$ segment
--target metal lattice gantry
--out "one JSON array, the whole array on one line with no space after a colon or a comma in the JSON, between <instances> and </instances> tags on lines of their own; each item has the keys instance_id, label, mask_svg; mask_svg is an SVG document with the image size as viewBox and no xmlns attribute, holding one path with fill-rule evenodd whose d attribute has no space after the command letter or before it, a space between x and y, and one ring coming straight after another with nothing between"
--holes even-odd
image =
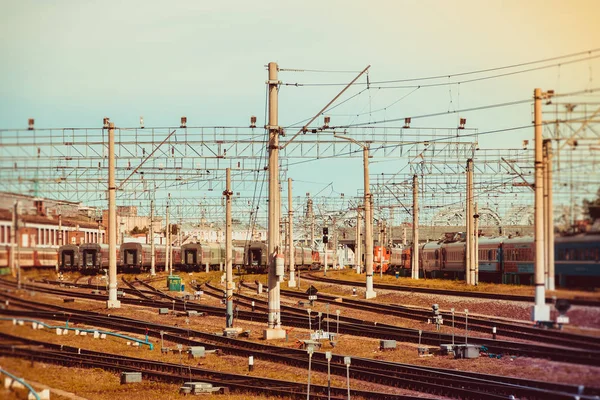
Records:
<instances>
[{"instance_id":1,"label":"metal lattice gantry","mask_svg":"<svg viewBox=\"0 0 600 400\"><path fill-rule=\"evenodd\" d=\"M221 194L224 189L226 168L232 169L234 218L246 219L250 211L260 207L261 190L266 190L267 150L267 135L262 128L234 127L195 127L117 128L115 134L117 201L120 206L136 205L142 215L149 211L150 200L154 200L156 213L162 214L170 197L170 205L184 207L183 215L196 215L190 210L198 210L203 202L207 218L222 221ZM86 206L102 208L106 206L108 171L108 128L63 128L59 129L0 129L0 169L3 178L0 182L1 191L79 202ZM453 145L460 140L457 129L368 127L344 130L343 134L369 145L373 160L397 160L403 162L414 153L422 141L439 142L436 146L443 146L443 140L449 140ZM350 143L336 139L333 131L318 127L298 136L294 141L286 142L286 136L282 136L282 148L280 158L280 181L300 170L292 171L288 165L292 159L313 159L360 158L362 154L359 148ZM470 135L476 130L465 130Z\"/></svg>"},{"instance_id":2,"label":"metal lattice gantry","mask_svg":"<svg viewBox=\"0 0 600 400\"><path fill-rule=\"evenodd\" d=\"M558 101L552 101L543 106L544 129L543 134L545 139L549 139L552 146L554 204L555 220L560 226L565 227L573 225L575 221L581 217L583 199L594 199L600 186L600 102L581 101L579 98L572 101L562 99Z\"/></svg>"},{"instance_id":3,"label":"metal lattice gantry","mask_svg":"<svg viewBox=\"0 0 600 400\"><path fill-rule=\"evenodd\" d=\"M373 190L376 209L380 209L382 218L394 217L393 225L410 221L413 212L412 191L412 177L417 174L419 182L420 219L424 225L439 226L461 226L465 224L466 184L466 162L471 157L474 162L474 187L475 201L479 204L480 226L527 225L533 212L531 184L526 180L532 177L533 157L532 149L481 149L476 146L450 146L442 150L432 148L434 144L424 143L415 149L416 156L411 158L406 172L373 176Z\"/></svg>"}]
</instances>

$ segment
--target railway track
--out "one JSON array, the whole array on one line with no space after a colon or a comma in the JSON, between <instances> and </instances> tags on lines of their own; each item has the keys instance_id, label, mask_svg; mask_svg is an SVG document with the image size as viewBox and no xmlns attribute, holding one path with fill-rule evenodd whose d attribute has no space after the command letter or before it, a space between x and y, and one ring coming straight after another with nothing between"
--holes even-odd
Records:
<instances>
[{"instance_id":1,"label":"railway track","mask_svg":"<svg viewBox=\"0 0 600 400\"><path fill-rule=\"evenodd\" d=\"M406 286L388 284L374 283L374 288L394 291L414 293L422 293L434 295L441 295L476 298L494 300L516 301L534 303L534 296L515 295L475 292L460 291L454 290L426 288L422 287ZM365 282L355 281L349 281L329 278L312 274L303 274L302 279L347 286L361 287L365 287ZM577 298L567 300L573 305L600 307L600 301L596 300ZM546 297L546 303L552 304L555 300L551 297Z\"/></svg>"},{"instance_id":2,"label":"railway track","mask_svg":"<svg viewBox=\"0 0 600 400\"><path fill-rule=\"evenodd\" d=\"M520 398L558 399L573 398L574 395L593 396L600 394L600 389L584 388L579 386L558 384L474 373L445 370L437 368L417 367L405 364L385 362L356 357L352 359L351 378L397 387L402 387L442 396L457 398L506 398L512 394ZM223 337L182 328L157 324L120 317L110 316L42 304L43 308L52 307L55 311L40 311L0 310L3 314L16 314L41 318L64 320L68 319L72 323L83 323L142 334L148 329L148 334L155 337L162 332L167 340L188 345L205 345L208 349L218 348L225 353L245 356L252 355L257 358L308 368L307 354L304 350L289 349ZM332 374L345 376L345 368L342 355L334 355L331 364ZM313 357L312 369L327 372L327 365L323 353L316 352ZM23 307L38 307L34 303L12 299L10 303L16 302ZM411 397L391 397L383 393L381 398L413 398ZM177 365L174 371L182 367ZM368 399L375 394L369 394Z\"/></svg>"},{"instance_id":3,"label":"railway track","mask_svg":"<svg viewBox=\"0 0 600 400\"><path fill-rule=\"evenodd\" d=\"M469 317L468 321L464 316L440 311L446 325L453 320L453 325L457 328L463 329L467 327L472 331L492 334L492 329L496 327L496 335L500 336L518 339L522 341L530 341L588 350L600 351L600 338L591 336L574 334L531 326L493 319L488 319L477 317ZM376 313L421 321L426 321L433 318L432 311L416 308L381 303L377 303L344 297L342 303L344 307ZM280 293L284 296L302 300L306 300L306 294L297 291L280 289ZM340 297L319 293L319 302L331 304L340 305L336 300ZM243 286L255 289L244 282ZM245 298L250 299L247 295Z\"/></svg>"},{"instance_id":4,"label":"railway track","mask_svg":"<svg viewBox=\"0 0 600 400\"><path fill-rule=\"evenodd\" d=\"M340 333L365 337L396 340L400 342L408 342L439 347L441 344L452 343L461 344L466 342L462 337L436 332L422 332L421 336L417 330L398 327L391 325L370 322L346 317L340 319ZM486 347L490 353L533 357L577 364L600 366L600 352L595 351L544 346L541 345L481 338L471 338L471 343ZM154 308L169 308L180 311L196 311L206 314L218 316L223 316L225 312L224 308L183 301L160 291L141 281L136 281L142 284L147 285L150 291L163 297L163 301L144 299L121 298L121 302ZM309 325L306 313L302 310L284 306L281 313L282 323L287 326L308 329ZM255 307L256 311L237 310L237 318L245 320L267 323L267 305L263 300L259 308ZM54 294L74 296L100 301L106 301L106 296L74 292L65 292L58 289L37 286L36 290ZM244 302L238 301L238 304L251 308L251 302ZM316 317L312 317L311 322L317 323Z\"/></svg>"},{"instance_id":5,"label":"railway track","mask_svg":"<svg viewBox=\"0 0 600 400\"><path fill-rule=\"evenodd\" d=\"M444 334L440 332L422 332L420 338L418 330L398 327L397 326L367 321L346 317L340 317L339 333L372 338L391 339L403 342L409 342L435 346L448 343L465 344L465 338L456 335ZM471 337L470 343L485 346L490 353L515 355L533 357L573 363L600 366L600 351L592 351L588 349L576 349L556 347L551 347L535 344ZM310 316L311 323L304 322L309 320L305 310L288 306L280 305L282 322L288 325L292 325L289 321L293 316L295 320L300 319L300 326L306 329L310 326L317 326L319 322L317 316ZM251 309L254 300L254 309L266 313L268 309L267 301L259 300L246 296L238 295L237 304ZM205 288L211 289L212 293L205 291L205 293L219 298L218 289L208 284ZM571 344L576 348L578 343Z\"/></svg>"},{"instance_id":6,"label":"railway track","mask_svg":"<svg viewBox=\"0 0 600 400\"><path fill-rule=\"evenodd\" d=\"M100 368L114 372L140 372L147 378L178 384L188 381L202 381L225 387L230 391L275 396L283 396L291 398L305 398L307 389L304 383L260 377L221 372L180 364L176 364L99 352L22 338L0 332L0 337L13 342L18 342L33 347L0 346L0 355L11 357L18 357L48 363L83 368ZM351 390L351 395L366 398L373 396L383 399L423 399L421 397L357 390ZM318 399L328 399L328 387L320 385L311 385L310 397ZM331 398L338 399L345 399L347 395L347 388L331 387Z\"/></svg>"}]
</instances>

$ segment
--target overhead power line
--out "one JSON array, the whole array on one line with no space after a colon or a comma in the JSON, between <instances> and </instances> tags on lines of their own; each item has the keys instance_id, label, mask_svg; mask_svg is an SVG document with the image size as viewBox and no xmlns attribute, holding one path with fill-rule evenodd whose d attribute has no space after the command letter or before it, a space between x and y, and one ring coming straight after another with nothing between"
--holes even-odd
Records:
<instances>
[{"instance_id":1,"label":"overhead power line","mask_svg":"<svg viewBox=\"0 0 600 400\"><path fill-rule=\"evenodd\" d=\"M579 56L588 55L586 57L573 60L516 71L461 81L427 84L395 86L390 88L405 88L424 87L441 86L455 84L462 84L486 79L490 79L529 72L544 69L586 61L600 57L600 55L594 55L592 54L600 52L599 48L586 51L532 61L503 66L471 71L422 77L367 82L363 83L358 83L355 85L366 85L372 88L385 88L373 85L387 85L397 83L414 82L441 79L449 79L458 77L485 73L523 67L531 65L540 64L558 60L562 60ZM342 83L282 83L282 85L289 86L336 86L345 85Z\"/></svg>"}]
</instances>

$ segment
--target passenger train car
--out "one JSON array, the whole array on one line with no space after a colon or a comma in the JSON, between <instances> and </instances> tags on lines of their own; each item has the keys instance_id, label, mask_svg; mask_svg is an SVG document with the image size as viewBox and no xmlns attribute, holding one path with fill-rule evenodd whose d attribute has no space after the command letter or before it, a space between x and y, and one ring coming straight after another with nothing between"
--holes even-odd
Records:
<instances>
[{"instance_id":1,"label":"passenger train car","mask_svg":"<svg viewBox=\"0 0 600 400\"><path fill-rule=\"evenodd\" d=\"M189 271L205 271L206 266L213 270L217 270L225 266L226 254L225 245L216 243L192 243L181 246L182 262L182 270ZM232 264L234 268L238 268L242 266L244 262L244 252L242 247L232 246Z\"/></svg>"}]
</instances>

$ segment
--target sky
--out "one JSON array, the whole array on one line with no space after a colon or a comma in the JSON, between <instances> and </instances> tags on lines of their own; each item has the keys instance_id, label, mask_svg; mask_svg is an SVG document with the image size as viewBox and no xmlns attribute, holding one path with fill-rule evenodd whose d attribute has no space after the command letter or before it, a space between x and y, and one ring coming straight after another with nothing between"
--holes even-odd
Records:
<instances>
[{"instance_id":1,"label":"sky","mask_svg":"<svg viewBox=\"0 0 600 400\"><path fill-rule=\"evenodd\" d=\"M247 126L251 115L258 115L258 126L264 126L266 65L274 61L283 69L351 72L306 72L280 71L279 78L283 83L347 83L368 65L370 82L452 74L533 61L600 48L599 0L558 0L358 1L197 1L11 1L3 0L0 9L0 128L23 128L32 116L38 128L97 127L106 115L120 127L135 127L142 115L147 126L177 126L181 116L187 116L188 126ZM600 58L587 61L477 82L429 88L370 89L331 111L332 126L400 118L532 98L534 87L565 92L600 87ZM298 192L317 192L329 183L335 191L355 194L362 186L362 165L355 159L332 162L316 161L288 170L288 176L298 180ZM456 127L459 117L467 117L467 126L483 132L530 124L532 116L529 103L517 106L428 118L412 122L417 127ZM281 86L279 102L279 123L286 127L311 118L341 90L341 86ZM481 145L487 148L514 148L533 136L533 129L481 137ZM359 79L363 86L350 88L340 102L363 90L366 77ZM387 171L395 168L388 164L382 167Z\"/></svg>"}]
</instances>

